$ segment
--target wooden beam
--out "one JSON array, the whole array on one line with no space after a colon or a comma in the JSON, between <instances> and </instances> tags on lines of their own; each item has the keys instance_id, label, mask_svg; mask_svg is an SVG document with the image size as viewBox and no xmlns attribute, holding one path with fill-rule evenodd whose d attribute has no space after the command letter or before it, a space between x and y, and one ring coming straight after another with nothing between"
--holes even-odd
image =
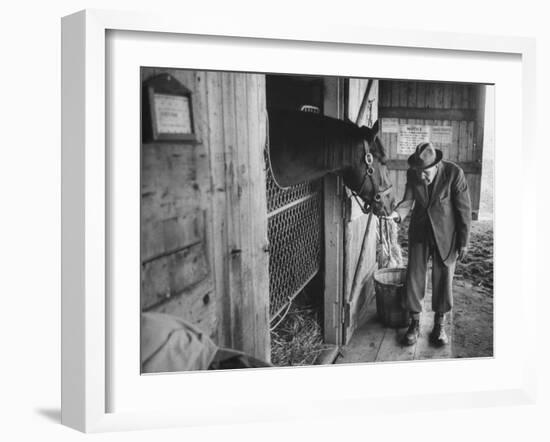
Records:
<instances>
[{"instance_id":1,"label":"wooden beam","mask_svg":"<svg viewBox=\"0 0 550 442\"><path fill-rule=\"evenodd\" d=\"M381 107L379 110L379 118L394 118L409 119L432 120L445 120L468 121L475 121L477 112L475 109L443 109L421 108L393 107Z\"/></svg>"},{"instance_id":2,"label":"wooden beam","mask_svg":"<svg viewBox=\"0 0 550 442\"><path fill-rule=\"evenodd\" d=\"M458 162L457 164L463 169L464 173L469 174L479 174L481 171L481 163L476 161L471 162ZM407 170L409 167L407 160L403 159L391 159L387 161L387 166L389 170Z\"/></svg>"},{"instance_id":3,"label":"wooden beam","mask_svg":"<svg viewBox=\"0 0 550 442\"><path fill-rule=\"evenodd\" d=\"M367 108L368 101L373 82L374 81L368 79L367 82L367 86L363 96L359 111L356 117L355 122L358 126L359 125Z\"/></svg>"},{"instance_id":4,"label":"wooden beam","mask_svg":"<svg viewBox=\"0 0 550 442\"><path fill-rule=\"evenodd\" d=\"M324 338L325 344L341 345L342 335L342 327L340 315L343 303L343 244L344 240L343 209L343 184L340 177L330 174L323 178L324 192L324 227L325 231L324 238ZM324 107L325 115L337 118L343 118L343 80L333 77L325 77L324 82Z\"/></svg>"}]
</instances>

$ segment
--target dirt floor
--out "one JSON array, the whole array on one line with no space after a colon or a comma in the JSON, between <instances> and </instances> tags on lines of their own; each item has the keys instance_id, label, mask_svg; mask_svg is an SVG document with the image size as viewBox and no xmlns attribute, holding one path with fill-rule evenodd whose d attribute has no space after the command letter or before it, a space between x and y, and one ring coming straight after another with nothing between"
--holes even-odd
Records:
<instances>
[{"instance_id":1,"label":"dirt floor","mask_svg":"<svg viewBox=\"0 0 550 442\"><path fill-rule=\"evenodd\" d=\"M457 265L455 284L471 284L473 290L457 292L454 298L453 317L454 332L453 343L454 356L459 358L489 356L493 356L493 224L491 220L473 221L469 253L465 261Z\"/></svg>"},{"instance_id":2,"label":"dirt floor","mask_svg":"<svg viewBox=\"0 0 550 442\"><path fill-rule=\"evenodd\" d=\"M457 264L454 286L467 288L467 290L456 290L454 294L453 321L453 356L458 358L481 357L493 356L493 222L489 219L473 221L468 255L465 261ZM407 257L407 240L406 234L409 224L404 222L399 231L399 241L403 249L403 255Z\"/></svg>"}]
</instances>

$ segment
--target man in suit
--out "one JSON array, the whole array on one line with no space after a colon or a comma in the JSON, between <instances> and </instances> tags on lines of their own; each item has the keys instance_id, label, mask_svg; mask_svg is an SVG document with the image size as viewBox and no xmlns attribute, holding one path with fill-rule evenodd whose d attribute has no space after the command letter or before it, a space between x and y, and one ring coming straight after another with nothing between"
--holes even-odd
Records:
<instances>
[{"instance_id":1,"label":"man in suit","mask_svg":"<svg viewBox=\"0 0 550 442\"><path fill-rule=\"evenodd\" d=\"M419 144L408 160L407 183L404 197L390 216L400 223L412 211L409 229L408 264L407 271L405 305L410 315L410 325L403 338L404 345L412 345L417 341L419 334L419 321L422 310L422 301L426 290L428 259L432 257L432 309L434 313L434 325L429 337L432 344L440 346L449 343L444 327L445 315L450 312L453 304L452 285L456 262L465 258L469 241L471 218L471 202L466 179L463 170L456 164L442 160L442 152L427 141Z\"/></svg>"}]
</instances>

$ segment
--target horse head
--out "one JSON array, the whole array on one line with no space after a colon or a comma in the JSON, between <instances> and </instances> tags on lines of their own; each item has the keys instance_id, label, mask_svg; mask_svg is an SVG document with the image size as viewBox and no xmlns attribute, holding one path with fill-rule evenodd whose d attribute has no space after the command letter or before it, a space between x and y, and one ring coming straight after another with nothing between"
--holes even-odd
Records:
<instances>
[{"instance_id":1,"label":"horse head","mask_svg":"<svg viewBox=\"0 0 550 442\"><path fill-rule=\"evenodd\" d=\"M375 215L390 215L395 202L386 165L386 151L378 135L378 126L376 122L372 128L358 126L352 123L312 113L292 111L269 110L269 125L268 158L274 180L279 187L284 188L322 177L328 173L333 173L342 177L346 186L363 201L364 208L372 210Z\"/></svg>"},{"instance_id":2,"label":"horse head","mask_svg":"<svg viewBox=\"0 0 550 442\"><path fill-rule=\"evenodd\" d=\"M387 152L378 134L379 130L379 125L377 120L371 128L364 126L359 128L361 134L364 141L362 149L356 145L354 155L354 160L350 166L343 168L339 174L343 177L345 185L355 194L360 197L363 203L364 210L369 209L373 211L375 215L389 215L392 211L395 205L395 198L387 166Z\"/></svg>"}]
</instances>

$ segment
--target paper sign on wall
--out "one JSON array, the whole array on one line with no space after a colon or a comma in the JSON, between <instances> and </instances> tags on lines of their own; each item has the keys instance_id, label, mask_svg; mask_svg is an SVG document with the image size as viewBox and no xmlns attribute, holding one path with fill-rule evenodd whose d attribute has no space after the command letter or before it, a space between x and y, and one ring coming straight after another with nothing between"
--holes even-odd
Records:
<instances>
[{"instance_id":1,"label":"paper sign on wall","mask_svg":"<svg viewBox=\"0 0 550 442\"><path fill-rule=\"evenodd\" d=\"M413 154L417 145L430 139L430 130L429 126L421 125L403 124L399 126L397 154Z\"/></svg>"},{"instance_id":2,"label":"paper sign on wall","mask_svg":"<svg viewBox=\"0 0 550 442\"><path fill-rule=\"evenodd\" d=\"M443 150L450 150L452 143L452 126L432 126L424 125L402 124L399 125L397 149L397 154L412 154L418 144L428 141L432 142L435 148Z\"/></svg>"}]
</instances>

